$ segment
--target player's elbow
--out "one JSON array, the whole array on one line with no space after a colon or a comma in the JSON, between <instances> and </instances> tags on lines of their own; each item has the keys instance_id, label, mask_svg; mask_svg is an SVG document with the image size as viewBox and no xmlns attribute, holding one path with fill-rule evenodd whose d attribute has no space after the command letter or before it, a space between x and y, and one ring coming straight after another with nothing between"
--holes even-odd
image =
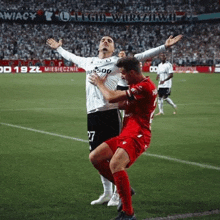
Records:
<instances>
[{"instance_id":1,"label":"player's elbow","mask_svg":"<svg viewBox=\"0 0 220 220\"><path fill-rule=\"evenodd\" d=\"M111 103L116 103L117 101L117 100L114 96L110 95L109 95L105 97L108 102Z\"/></svg>"},{"instance_id":2,"label":"player's elbow","mask_svg":"<svg viewBox=\"0 0 220 220\"><path fill-rule=\"evenodd\" d=\"M113 97L109 97L107 100L109 103L113 103L117 102Z\"/></svg>"},{"instance_id":3,"label":"player's elbow","mask_svg":"<svg viewBox=\"0 0 220 220\"><path fill-rule=\"evenodd\" d=\"M110 91L110 92L104 94L105 99L110 103L114 103L118 101L115 100L115 97L114 92Z\"/></svg>"}]
</instances>

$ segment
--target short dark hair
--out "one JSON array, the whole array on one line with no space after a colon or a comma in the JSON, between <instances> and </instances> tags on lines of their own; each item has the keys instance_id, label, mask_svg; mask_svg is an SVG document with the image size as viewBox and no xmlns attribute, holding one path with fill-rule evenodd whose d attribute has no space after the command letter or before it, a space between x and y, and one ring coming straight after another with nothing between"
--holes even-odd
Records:
<instances>
[{"instance_id":1,"label":"short dark hair","mask_svg":"<svg viewBox=\"0 0 220 220\"><path fill-rule=\"evenodd\" d=\"M117 67L122 68L122 67L124 68L126 72L128 72L132 70L134 70L139 73L141 73L140 67L139 60L138 60L134 57L125 57L120 59L119 59L116 65Z\"/></svg>"}]
</instances>

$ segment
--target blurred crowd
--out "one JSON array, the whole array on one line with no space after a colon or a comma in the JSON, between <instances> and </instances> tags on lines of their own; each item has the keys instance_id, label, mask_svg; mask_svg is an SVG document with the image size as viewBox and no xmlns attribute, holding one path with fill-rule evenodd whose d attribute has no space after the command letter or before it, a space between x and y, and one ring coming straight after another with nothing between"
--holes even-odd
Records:
<instances>
[{"instance_id":1,"label":"blurred crowd","mask_svg":"<svg viewBox=\"0 0 220 220\"><path fill-rule=\"evenodd\" d=\"M116 48L115 55L121 50L125 50L128 54L138 53L151 48L164 44L166 39L171 35L183 34L184 38L168 52L168 59L177 65L214 65L216 60L220 58L220 27L219 23L201 23L193 24L171 25L116 25L87 24L83 25L70 23L65 25L51 24L29 24L7 23L0 23L0 59L5 60L14 60L18 59L27 60L29 59L42 60L62 59L56 51L49 48L46 44L46 40L52 37L57 40L63 39L63 47L69 51L77 55L86 57L97 56L99 42L102 37L109 34L114 39ZM153 61L157 63L157 56ZM70 65L67 61L66 65Z\"/></svg>"},{"instance_id":2,"label":"blurred crowd","mask_svg":"<svg viewBox=\"0 0 220 220\"><path fill-rule=\"evenodd\" d=\"M220 12L220 8L219 1L213 0L157 0L111 0L107 1L99 0L64 0L60 1L52 0L0 0L0 10L5 10L9 9L18 10L35 10L67 11L72 12L70 11L86 13L89 12L101 13L105 12L114 13L135 13L158 12L168 12L181 11L189 13L198 14L207 13Z\"/></svg>"}]
</instances>

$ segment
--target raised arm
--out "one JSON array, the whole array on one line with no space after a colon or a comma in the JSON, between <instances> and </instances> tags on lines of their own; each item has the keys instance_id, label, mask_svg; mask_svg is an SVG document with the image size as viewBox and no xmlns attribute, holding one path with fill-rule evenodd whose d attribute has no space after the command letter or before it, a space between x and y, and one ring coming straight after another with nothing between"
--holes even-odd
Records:
<instances>
[{"instance_id":1,"label":"raised arm","mask_svg":"<svg viewBox=\"0 0 220 220\"><path fill-rule=\"evenodd\" d=\"M81 57L69 52L66 50L62 48L62 39L58 42L51 38L47 40L46 44L53 49L56 49L59 54L64 58L67 60L72 62L76 64L80 67L85 68L86 64L86 59L88 58Z\"/></svg>"},{"instance_id":2,"label":"raised arm","mask_svg":"<svg viewBox=\"0 0 220 220\"><path fill-rule=\"evenodd\" d=\"M174 45L182 39L183 35L179 35L173 38L172 34L165 42L165 44L158 47L147 50L141 53L133 55L137 58L137 59L141 61L145 61L148 58L150 58L160 54L161 53L166 51L166 49Z\"/></svg>"}]
</instances>

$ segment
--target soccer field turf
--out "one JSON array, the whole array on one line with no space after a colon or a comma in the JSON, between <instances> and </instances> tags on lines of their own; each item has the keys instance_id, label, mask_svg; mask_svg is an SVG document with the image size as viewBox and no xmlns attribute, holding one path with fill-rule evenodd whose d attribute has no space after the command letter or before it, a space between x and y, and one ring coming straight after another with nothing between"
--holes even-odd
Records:
<instances>
[{"instance_id":1,"label":"soccer field turf","mask_svg":"<svg viewBox=\"0 0 220 220\"><path fill-rule=\"evenodd\" d=\"M108 220L117 215L116 207L98 206L91 206L90 202L95 199L103 192L99 174L88 161L89 149L87 138L85 84L85 73L74 73L70 74L0 74L0 176L0 188L1 192L0 207L0 220ZM220 210L220 98L220 74L174 74L171 97L178 107L177 115L172 115L173 109L168 104L164 105L165 115L155 117L152 126L152 140L150 148L144 153L128 171L132 187L136 190L136 194L133 198L133 204L137 219L144 219L170 216L189 213L203 213L210 210ZM220 214L186 218L189 219L220 219ZM151 78L155 83L156 74L149 74Z\"/></svg>"}]
</instances>

